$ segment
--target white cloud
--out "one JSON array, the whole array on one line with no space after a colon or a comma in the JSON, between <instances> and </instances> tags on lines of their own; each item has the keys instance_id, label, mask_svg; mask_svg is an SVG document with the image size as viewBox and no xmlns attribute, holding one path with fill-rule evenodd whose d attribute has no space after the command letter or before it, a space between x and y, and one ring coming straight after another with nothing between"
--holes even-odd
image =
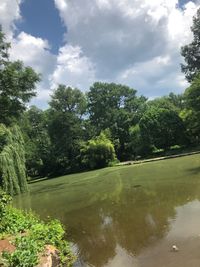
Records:
<instances>
[{"instance_id":1,"label":"white cloud","mask_svg":"<svg viewBox=\"0 0 200 267\"><path fill-rule=\"evenodd\" d=\"M61 17L67 28L66 36L65 37L69 46L78 47L82 50L82 57L89 59L95 66L95 75L96 80L104 80L109 81L122 82L134 87L140 92L149 95L162 95L172 91L180 92L186 84L180 70L180 64L183 60L180 55L180 47L185 44L191 41L192 37L190 27L192 24L192 18L197 11L198 5L191 1L181 8L178 7L178 0L94 0L91 4L91 0L77 0L73 1L65 0L54 0Z\"/></svg>"},{"instance_id":2,"label":"white cloud","mask_svg":"<svg viewBox=\"0 0 200 267\"><path fill-rule=\"evenodd\" d=\"M197 6L192 2L188 2L185 6L184 10L177 9L173 9L169 15L167 29L168 27L169 37L169 41L174 41L178 48L179 47L189 42L192 38L192 33L190 29L190 28L192 24L192 19L195 14L197 10Z\"/></svg>"},{"instance_id":3,"label":"white cloud","mask_svg":"<svg viewBox=\"0 0 200 267\"><path fill-rule=\"evenodd\" d=\"M156 57L148 61L136 64L128 69L124 71L122 71L117 80L120 83L125 83L137 89L141 93L148 97L164 95L169 93L175 89L177 93L181 93L188 85L185 79L183 74L179 73L176 66L173 61L174 58L169 55L166 55L162 57Z\"/></svg>"},{"instance_id":4,"label":"white cloud","mask_svg":"<svg viewBox=\"0 0 200 267\"><path fill-rule=\"evenodd\" d=\"M30 66L37 72L41 74L42 81L38 84L37 89L37 97L33 101L34 104L37 103L41 106L46 106L49 99L50 81L50 76L54 70L56 63L56 56L50 52L50 47L47 40L44 40L40 38L37 38L22 31L17 37L12 39L12 47L10 51L10 56L11 60L22 60L26 66Z\"/></svg>"},{"instance_id":5,"label":"white cloud","mask_svg":"<svg viewBox=\"0 0 200 267\"><path fill-rule=\"evenodd\" d=\"M26 64L24 65L28 65L32 67L38 72L45 75L52 71L53 71L54 65L56 60L55 56L51 54L50 50L50 47L47 40L44 40L40 38L37 38L24 32L21 32L12 42L12 47L10 51L10 54L11 60L17 60L17 59L21 60Z\"/></svg>"},{"instance_id":6,"label":"white cloud","mask_svg":"<svg viewBox=\"0 0 200 267\"><path fill-rule=\"evenodd\" d=\"M13 31L15 27L14 23L21 18L20 11L20 6L21 0L1 0L0 3L0 25L2 25L3 31L6 33L7 37L11 38Z\"/></svg>"},{"instance_id":7,"label":"white cloud","mask_svg":"<svg viewBox=\"0 0 200 267\"><path fill-rule=\"evenodd\" d=\"M83 55L80 47L78 46L66 45L64 47L60 48L57 60L56 68L51 77L52 87L56 87L59 84L65 84L73 87L77 87L83 90L87 89L89 84L91 84L94 82L95 78L94 66L93 65L87 57Z\"/></svg>"},{"instance_id":8,"label":"white cloud","mask_svg":"<svg viewBox=\"0 0 200 267\"><path fill-rule=\"evenodd\" d=\"M38 86L38 97L32 102L42 106L48 101L51 90L61 83L82 89L87 90L92 83L97 80L123 83L133 87L149 97L162 95L172 91L181 92L187 85L183 75L180 70L180 63L182 59L180 55L180 47L191 41L192 37L190 29L192 18L200 4L189 1L182 9L178 8L178 0L92 0L54 0L55 4L66 27L65 45L60 47L58 55L53 55L48 41L23 32L15 36L15 22L21 19L20 8L21 0L1 0L0 7L0 23L12 43L11 58L23 60L25 64L31 66L43 75L43 80Z\"/></svg>"}]
</instances>

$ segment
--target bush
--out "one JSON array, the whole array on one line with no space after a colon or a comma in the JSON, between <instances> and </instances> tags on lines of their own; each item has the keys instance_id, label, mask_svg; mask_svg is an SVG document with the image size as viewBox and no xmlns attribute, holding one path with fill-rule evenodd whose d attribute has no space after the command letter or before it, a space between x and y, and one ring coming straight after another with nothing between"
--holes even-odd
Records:
<instances>
[{"instance_id":1,"label":"bush","mask_svg":"<svg viewBox=\"0 0 200 267\"><path fill-rule=\"evenodd\" d=\"M173 150L180 150L182 147L179 145L173 145L175 146L171 146L170 149Z\"/></svg>"},{"instance_id":2,"label":"bush","mask_svg":"<svg viewBox=\"0 0 200 267\"><path fill-rule=\"evenodd\" d=\"M84 166L88 169L94 169L106 167L112 165L112 162L116 160L116 156L114 148L114 146L110 140L108 139L104 133L102 133L97 137L88 141L88 143L84 144L82 149L81 150L81 161Z\"/></svg>"},{"instance_id":3,"label":"bush","mask_svg":"<svg viewBox=\"0 0 200 267\"><path fill-rule=\"evenodd\" d=\"M0 189L0 223L2 219L4 214L5 214L5 211L7 206L11 200L11 197L5 193L5 192Z\"/></svg>"},{"instance_id":4,"label":"bush","mask_svg":"<svg viewBox=\"0 0 200 267\"><path fill-rule=\"evenodd\" d=\"M59 257L61 262L61 266L71 266L74 260L74 257L71 252L68 242L64 240L64 236L65 232L61 224L58 220L52 220L46 223L45 223L36 216L31 213L24 212L7 205L10 199L5 193L1 193L0 204L0 209L4 212L1 212L0 235L4 237L7 236L11 237L13 241L12 241L16 249L13 253L4 252L2 255L3 259L0 262L3 262L1 266L17 267L33 267L37 265L39 258L38 254L44 252L45 245L53 245L58 249L59 253Z\"/></svg>"}]
</instances>

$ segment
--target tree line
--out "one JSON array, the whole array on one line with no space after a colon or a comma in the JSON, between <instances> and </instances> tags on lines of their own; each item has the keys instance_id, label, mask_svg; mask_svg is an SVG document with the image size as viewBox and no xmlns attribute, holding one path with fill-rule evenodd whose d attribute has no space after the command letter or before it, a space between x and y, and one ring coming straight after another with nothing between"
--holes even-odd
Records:
<instances>
[{"instance_id":1,"label":"tree line","mask_svg":"<svg viewBox=\"0 0 200 267\"><path fill-rule=\"evenodd\" d=\"M150 100L143 96L139 96L136 90L125 85L112 83L95 82L86 93L74 88L61 84L53 91L49 102L49 106L45 111L34 106L27 108L27 104L36 94L36 85L42 79L32 68L24 66L22 61L11 62L9 58L9 50L10 44L6 43L4 33L0 29L0 168L0 183L3 188L14 193L18 193L21 187L25 191L24 177L48 177L109 166L118 161L134 160L140 157L145 157L162 151L166 152L173 149L199 145L200 139L200 122L199 118L200 108L200 59L199 55L200 43L200 10L198 10L191 29L193 33L193 42L181 48L181 53L185 60L185 64L181 68L190 84L183 94L170 93L169 95Z\"/></svg>"}]
</instances>

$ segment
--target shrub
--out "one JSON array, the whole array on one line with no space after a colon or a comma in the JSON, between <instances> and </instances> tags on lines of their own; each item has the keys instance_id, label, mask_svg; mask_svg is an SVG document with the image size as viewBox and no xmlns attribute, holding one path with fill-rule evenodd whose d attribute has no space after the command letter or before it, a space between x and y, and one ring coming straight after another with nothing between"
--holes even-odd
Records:
<instances>
[{"instance_id":1,"label":"shrub","mask_svg":"<svg viewBox=\"0 0 200 267\"><path fill-rule=\"evenodd\" d=\"M0 189L0 223L2 219L4 214L5 214L5 211L7 206L11 200L11 197L5 193L5 192Z\"/></svg>"},{"instance_id":2,"label":"shrub","mask_svg":"<svg viewBox=\"0 0 200 267\"><path fill-rule=\"evenodd\" d=\"M116 156L114 148L114 146L110 140L109 140L103 132L99 136L88 141L88 143L84 144L83 147L81 151L82 159L82 164L87 168L92 169L101 168L109 166L112 162L116 160Z\"/></svg>"},{"instance_id":3,"label":"shrub","mask_svg":"<svg viewBox=\"0 0 200 267\"><path fill-rule=\"evenodd\" d=\"M1 191L0 196L0 210L1 214L0 229L0 236L10 236L14 245L15 245L16 249L13 253L5 252L2 255L3 259L0 260L1 266L17 267L33 267L37 265L39 258L38 254L44 252L45 245L53 245L58 249L59 253L59 257L61 262L61 266L71 266L74 260L74 257L71 252L70 247L68 242L64 240L64 236L65 232L61 223L57 220L52 220L45 223L36 216L30 212L29 213L19 210L7 205L11 198Z\"/></svg>"}]
</instances>

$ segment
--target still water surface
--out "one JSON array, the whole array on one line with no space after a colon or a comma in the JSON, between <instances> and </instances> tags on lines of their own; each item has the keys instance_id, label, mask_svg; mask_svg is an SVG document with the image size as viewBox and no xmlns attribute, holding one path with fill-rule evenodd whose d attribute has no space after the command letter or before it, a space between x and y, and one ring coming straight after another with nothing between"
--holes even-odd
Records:
<instances>
[{"instance_id":1,"label":"still water surface","mask_svg":"<svg viewBox=\"0 0 200 267\"><path fill-rule=\"evenodd\" d=\"M65 176L32 184L30 193L15 199L16 206L27 209L31 209L40 214L43 219L49 216L60 219L67 229L67 237L73 244L79 258L74 267L86 267L90 266L101 267L200 267L200 155L191 156L132 166L109 168L80 174ZM172 245L176 245L179 249L178 253L171 250Z\"/></svg>"}]
</instances>

